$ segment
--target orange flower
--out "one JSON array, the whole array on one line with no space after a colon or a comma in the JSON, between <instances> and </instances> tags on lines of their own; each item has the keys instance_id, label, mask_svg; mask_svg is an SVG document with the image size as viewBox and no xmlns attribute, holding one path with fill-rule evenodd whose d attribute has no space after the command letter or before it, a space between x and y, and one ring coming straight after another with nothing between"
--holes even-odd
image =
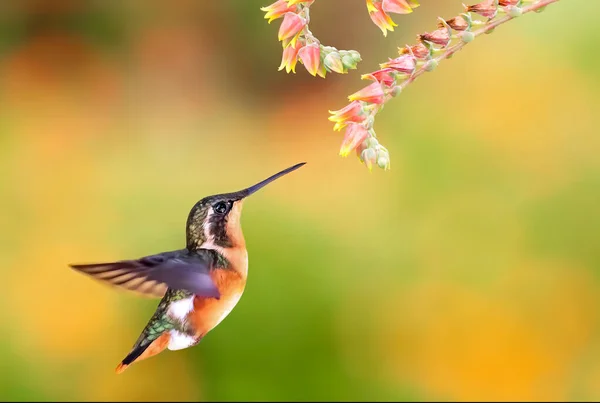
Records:
<instances>
[{"instance_id":1,"label":"orange flower","mask_svg":"<svg viewBox=\"0 0 600 403\"><path fill-rule=\"evenodd\" d=\"M293 12L297 11L297 5L290 5L287 0L279 0L274 3L268 6L261 8L261 11L267 12L263 18L268 19L268 23L270 23L274 20L282 17L285 13L289 12Z\"/></svg>"},{"instance_id":2,"label":"orange flower","mask_svg":"<svg viewBox=\"0 0 600 403\"><path fill-rule=\"evenodd\" d=\"M285 69L288 74L291 70L295 74L295 67L297 63L299 50L303 45L302 41L298 41L292 46L288 46L284 48L282 58L281 64L278 69L280 71Z\"/></svg>"},{"instance_id":3,"label":"orange flower","mask_svg":"<svg viewBox=\"0 0 600 403\"><path fill-rule=\"evenodd\" d=\"M382 10L388 13L407 14L412 12L413 10L406 0L382 0Z\"/></svg>"},{"instance_id":4,"label":"orange flower","mask_svg":"<svg viewBox=\"0 0 600 403\"><path fill-rule=\"evenodd\" d=\"M339 110L335 111L328 111L332 116L329 117L328 120L335 122L334 130L339 131L349 123L346 122L352 122L359 123L365 120L365 116L363 111L362 106L359 101L353 101L345 107Z\"/></svg>"},{"instance_id":5,"label":"orange flower","mask_svg":"<svg viewBox=\"0 0 600 403\"><path fill-rule=\"evenodd\" d=\"M367 74L363 74L361 77L362 80L371 80L376 81L387 86L391 86L395 80L394 74L393 76L394 70L391 68L384 68Z\"/></svg>"},{"instance_id":6,"label":"orange flower","mask_svg":"<svg viewBox=\"0 0 600 403\"><path fill-rule=\"evenodd\" d=\"M307 23L305 19L296 14L292 12L287 12L284 17L279 30L278 37L279 41L291 39L288 46L294 46L297 39L306 25Z\"/></svg>"},{"instance_id":7,"label":"orange flower","mask_svg":"<svg viewBox=\"0 0 600 403\"><path fill-rule=\"evenodd\" d=\"M367 139L368 135L368 131L363 125L355 123L350 123L347 128L345 134L340 150L340 155L345 157L358 147Z\"/></svg>"},{"instance_id":8,"label":"orange flower","mask_svg":"<svg viewBox=\"0 0 600 403\"><path fill-rule=\"evenodd\" d=\"M366 0L367 6L371 20L380 28L384 36L387 36L387 31L394 31L394 27L397 26L386 12L382 8L382 3L378 2L377 3L372 0Z\"/></svg>"},{"instance_id":9,"label":"orange flower","mask_svg":"<svg viewBox=\"0 0 600 403\"><path fill-rule=\"evenodd\" d=\"M381 68L390 68L396 71L411 75L414 71L416 67L415 58L411 54L406 54L398 57L394 59L391 59L387 62L380 65Z\"/></svg>"},{"instance_id":10,"label":"orange flower","mask_svg":"<svg viewBox=\"0 0 600 403\"><path fill-rule=\"evenodd\" d=\"M351 101L363 101L368 103L381 104L384 102L385 94L381 84L379 82L375 82L349 96L348 99Z\"/></svg>"},{"instance_id":11,"label":"orange flower","mask_svg":"<svg viewBox=\"0 0 600 403\"><path fill-rule=\"evenodd\" d=\"M316 76L320 66L320 46L314 42L303 47L298 51L298 55L307 70L311 75Z\"/></svg>"}]
</instances>

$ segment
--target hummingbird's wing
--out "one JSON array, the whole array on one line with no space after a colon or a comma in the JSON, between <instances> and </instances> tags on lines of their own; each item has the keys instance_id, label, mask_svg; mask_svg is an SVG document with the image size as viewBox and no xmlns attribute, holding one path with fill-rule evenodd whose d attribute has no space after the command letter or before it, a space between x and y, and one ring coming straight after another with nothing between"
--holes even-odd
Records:
<instances>
[{"instance_id":1,"label":"hummingbird's wing","mask_svg":"<svg viewBox=\"0 0 600 403\"><path fill-rule=\"evenodd\" d=\"M108 263L80 264L73 264L69 266L78 271L88 275L104 283L140 293L147 296L162 297L168 288L186 290L198 296L219 298L220 294L210 275L210 270L212 266L212 260L202 255L185 255L177 253L166 253L141 258L136 260L126 260Z\"/></svg>"}]
</instances>

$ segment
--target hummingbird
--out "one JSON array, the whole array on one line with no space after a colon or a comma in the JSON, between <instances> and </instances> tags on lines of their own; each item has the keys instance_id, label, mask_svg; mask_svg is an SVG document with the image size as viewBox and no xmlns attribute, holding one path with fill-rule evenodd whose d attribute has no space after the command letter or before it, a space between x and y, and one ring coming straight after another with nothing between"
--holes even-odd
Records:
<instances>
[{"instance_id":1,"label":"hummingbird","mask_svg":"<svg viewBox=\"0 0 600 403\"><path fill-rule=\"evenodd\" d=\"M116 374L122 373L129 365L159 354L166 348L173 351L195 346L231 312L240 299L245 288L248 272L248 255L240 221L243 201L249 196L273 181L301 167L306 163L298 163L250 187L239 191L204 197L191 208L186 222L186 248L160 253L131 260L123 260L107 263L69 264L71 268L108 285L150 297L161 298L156 310L127 356L116 366Z\"/></svg>"}]
</instances>

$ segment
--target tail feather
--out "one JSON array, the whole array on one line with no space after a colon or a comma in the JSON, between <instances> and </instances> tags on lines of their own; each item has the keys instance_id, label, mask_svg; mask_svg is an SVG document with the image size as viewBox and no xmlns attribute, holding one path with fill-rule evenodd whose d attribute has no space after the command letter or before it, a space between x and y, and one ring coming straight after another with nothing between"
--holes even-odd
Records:
<instances>
[{"instance_id":1,"label":"tail feather","mask_svg":"<svg viewBox=\"0 0 600 403\"><path fill-rule=\"evenodd\" d=\"M141 345L136 345L132 350L115 369L116 373L119 374L123 372L129 366L135 362L140 361L158 354L164 350L168 346L170 339L170 332L164 332L156 339L149 344Z\"/></svg>"}]
</instances>

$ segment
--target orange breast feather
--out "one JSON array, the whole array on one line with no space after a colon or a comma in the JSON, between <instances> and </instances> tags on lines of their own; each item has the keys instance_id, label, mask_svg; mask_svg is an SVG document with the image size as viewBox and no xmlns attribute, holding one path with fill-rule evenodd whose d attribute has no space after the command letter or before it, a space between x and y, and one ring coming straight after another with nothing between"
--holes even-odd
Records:
<instances>
[{"instance_id":1,"label":"orange breast feather","mask_svg":"<svg viewBox=\"0 0 600 403\"><path fill-rule=\"evenodd\" d=\"M227 269L217 269L210 274L217 287L221 295L220 299L199 297L197 295L194 300L194 309L190 314L188 319L193 328L196 332L196 337L202 337L220 323L233 309L241 297L245 287L245 280L238 271Z\"/></svg>"}]
</instances>

